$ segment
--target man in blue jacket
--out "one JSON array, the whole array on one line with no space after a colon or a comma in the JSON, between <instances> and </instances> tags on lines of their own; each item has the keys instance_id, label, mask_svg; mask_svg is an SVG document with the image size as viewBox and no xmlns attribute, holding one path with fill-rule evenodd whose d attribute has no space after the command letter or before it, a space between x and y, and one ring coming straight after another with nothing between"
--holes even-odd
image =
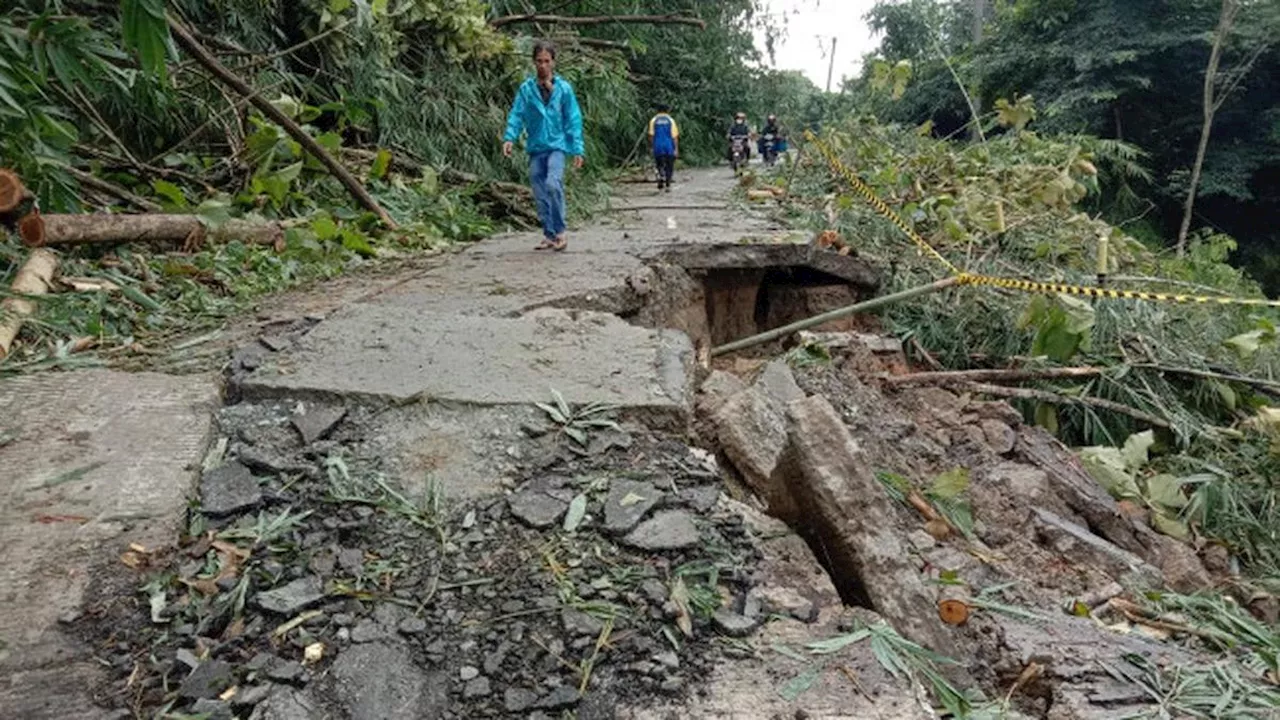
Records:
<instances>
[{"instance_id":1,"label":"man in blue jacket","mask_svg":"<svg viewBox=\"0 0 1280 720\"><path fill-rule=\"evenodd\" d=\"M520 86L509 114L504 135L503 154L510 158L515 142L523 131L527 131L526 151L529 156L532 189L545 238L535 249L563 250L566 246L565 198L563 177L566 155L572 156L575 169L582 167L584 150L582 113L572 87L568 82L554 73L556 49L549 41L537 41L532 55L536 70L536 77L529 78Z\"/></svg>"}]
</instances>

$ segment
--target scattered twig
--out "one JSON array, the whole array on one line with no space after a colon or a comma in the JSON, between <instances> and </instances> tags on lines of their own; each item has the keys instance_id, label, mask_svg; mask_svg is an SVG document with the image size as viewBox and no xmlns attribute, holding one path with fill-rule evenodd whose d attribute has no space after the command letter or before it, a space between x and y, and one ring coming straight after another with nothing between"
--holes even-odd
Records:
<instances>
[{"instance_id":1,"label":"scattered twig","mask_svg":"<svg viewBox=\"0 0 1280 720\"><path fill-rule=\"evenodd\" d=\"M67 166L66 170L71 175L82 185L119 199L141 210L149 212L158 212L163 209L159 204L147 199L143 198L120 186L95 176L72 166Z\"/></svg>"},{"instance_id":2,"label":"scattered twig","mask_svg":"<svg viewBox=\"0 0 1280 720\"><path fill-rule=\"evenodd\" d=\"M1219 631L1191 626L1145 608L1123 598L1117 597L1108 601L1107 606L1113 608L1130 621L1165 631L1192 635L1203 639L1230 646L1238 643L1237 639Z\"/></svg>"},{"instance_id":3,"label":"scattered twig","mask_svg":"<svg viewBox=\"0 0 1280 720\"><path fill-rule=\"evenodd\" d=\"M1070 397L1047 391L1027 388L1008 387L976 382L960 383L960 386L972 392L999 397L1033 400L1054 404L1063 405L1081 404L1122 414L1156 427L1168 429L1172 426L1169 421L1138 409L1113 401L1091 397Z\"/></svg>"}]
</instances>

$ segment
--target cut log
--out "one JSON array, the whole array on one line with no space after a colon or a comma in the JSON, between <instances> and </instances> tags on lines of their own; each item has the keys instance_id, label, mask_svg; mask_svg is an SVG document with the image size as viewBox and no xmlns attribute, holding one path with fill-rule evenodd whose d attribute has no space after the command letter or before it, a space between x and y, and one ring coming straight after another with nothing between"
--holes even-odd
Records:
<instances>
[{"instance_id":1,"label":"cut log","mask_svg":"<svg viewBox=\"0 0 1280 720\"><path fill-rule=\"evenodd\" d=\"M134 242L174 242L185 243L207 239L216 242L242 241L249 244L275 245L283 239L285 226L281 223L244 220L232 220L207 230L197 216L185 214L158 214L52 214L43 216L43 237L21 233L25 244L35 247L86 244L118 244Z\"/></svg>"},{"instance_id":2,"label":"cut log","mask_svg":"<svg viewBox=\"0 0 1280 720\"><path fill-rule=\"evenodd\" d=\"M8 356L24 321L34 312L36 306L34 301L22 296L44 295L51 289L58 265L58 256L51 251L37 248L29 257L17 274L11 286L11 291L15 296L5 298L0 304L0 360Z\"/></svg>"},{"instance_id":3,"label":"cut log","mask_svg":"<svg viewBox=\"0 0 1280 720\"><path fill-rule=\"evenodd\" d=\"M0 215L10 213L17 209L27 195L26 190L17 174L7 169L0 169Z\"/></svg>"},{"instance_id":4,"label":"cut log","mask_svg":"<svg viewBox=\"0 0 1280 720\"><path fill-rule=\"evenodd\" d=\"M34 210L32 212L22 217L17 224L17 232L25 244L31 247L40 247L44 245L46 240L46 231L43 217L38 211Z\"/></svg>"}]
</instances>

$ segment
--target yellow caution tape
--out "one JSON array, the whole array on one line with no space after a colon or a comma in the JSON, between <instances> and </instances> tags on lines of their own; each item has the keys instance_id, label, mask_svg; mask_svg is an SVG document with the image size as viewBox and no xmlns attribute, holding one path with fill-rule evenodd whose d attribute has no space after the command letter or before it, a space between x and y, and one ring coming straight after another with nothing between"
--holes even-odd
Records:
<instances>
[{"instance_id":1,"label":"yellow caution tape","mask_svg":"<svg viewBox=\"0 0 1280 720\"><path fill-rule=\"evenodd\" d=\"M864 182L843 164L831 148L806 129L805 138L814 143L835 174L843 178L879 213L905 234L926 254L945 267L963 285L988 286L1032 293L1054 293L1098 298L1125 299L1167 303L1231 305L1280 308L1280 301L1265 299L1163 293L1035 281L1012 278L971 274L960 270L917 233Z\"/></svg>"},{"instance_id":2,"label":"yellow caution tape","mask_svg":"<svg viewBox=\"0 0 1280 720\"><path fill-rule=\"evenodd\" d=\"M1042 282L1011 278L960 273L958 279L961 285L989 286L1034 293L1055 293L1100 298L1127 299L1171 303L1280 307L1280 301L1264 299L1254 299L1225 296L1213 296L1174 294L1127 290L1059 283Z\"/></svg>"}]
</instances>

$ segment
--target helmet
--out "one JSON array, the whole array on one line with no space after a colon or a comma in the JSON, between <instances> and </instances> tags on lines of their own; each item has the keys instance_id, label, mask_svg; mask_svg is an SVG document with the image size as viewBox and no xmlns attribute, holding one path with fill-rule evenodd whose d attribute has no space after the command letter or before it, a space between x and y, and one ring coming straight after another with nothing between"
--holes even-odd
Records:
<instances>
[{"instance_id":1,"label":"helmet","mask_svg":"<svg viewBox=\"0 0 1280 720\"><path fill-rule=\"evenodd\" d=\"M771 114L766 118L770 121L774 121L777 119L775 114Z\"/></svg>"}]
</instances>

